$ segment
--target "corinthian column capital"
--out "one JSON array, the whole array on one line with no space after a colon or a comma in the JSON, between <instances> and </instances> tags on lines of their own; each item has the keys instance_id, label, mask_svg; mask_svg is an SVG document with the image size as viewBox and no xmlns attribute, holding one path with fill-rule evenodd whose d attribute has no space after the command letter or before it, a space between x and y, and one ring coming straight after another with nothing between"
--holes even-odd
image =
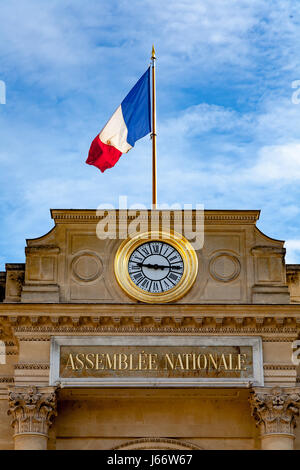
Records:
<instances>
[{"instance_id":1,"label":"corinthian column capital","mask_svg":"<svg viewBox=\"0 0 300 470\"><path fill-rule=\"evenodd\" d=\"M300 402L300 388L283 388L277 387L273 388L269 388L256 387L251 390L249 399L251 407L252 415L255 418L257 426L261 429L261 435L281 434L294 435L294 429L296 426L296 418L299 414Z\"/></svg>"},{"instance_id":2,"label":"corinthian column capital","mask_svg":"<svg viewBox=\"0 0 300 470\"><path fill-rule=\"evenodd\" d=\"M12 416L12 421L11 423L14 429L15 436L22 434L39 434L46 437L48 436L48 431L53 419L57 414L56 408L57 404L55 387L43 387L29 386L27 387L11 387L9 390L9 407L8 414Z\"/></svg>"}]
</instances>

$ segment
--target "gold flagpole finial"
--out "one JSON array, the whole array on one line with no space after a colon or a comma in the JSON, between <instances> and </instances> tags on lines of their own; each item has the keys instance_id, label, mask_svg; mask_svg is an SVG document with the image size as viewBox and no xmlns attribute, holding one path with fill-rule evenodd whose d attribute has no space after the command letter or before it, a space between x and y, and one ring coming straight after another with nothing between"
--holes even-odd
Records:
<instances>
[{"instance_id":1,"label":"gold flagpole finial","mask_svg":"<svg viewBox=\"0 0 300 470\"><path fill-rule=\"evenodd\" d=\"M152 55L151 59L156 59L155 50L154 45L152 45Z\"/></svg>"}]
</instances>

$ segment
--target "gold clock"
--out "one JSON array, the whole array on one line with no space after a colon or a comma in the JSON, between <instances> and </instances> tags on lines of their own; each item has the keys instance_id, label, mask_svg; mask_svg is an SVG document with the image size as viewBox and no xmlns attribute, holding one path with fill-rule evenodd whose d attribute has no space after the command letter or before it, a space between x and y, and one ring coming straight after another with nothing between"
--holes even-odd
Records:
<instances>
[{"instance_id":1,"label":"gold clock","mask_svg":"<svg viewBox=\"0 0 300 470\"><path fill-rule=\"evenodd\" d=\"M192 286L196 278L198 270L198 262L196 253L191 244L181 235L174 232L170 233L159 231L155 231L135 235L134 237L124 241L120 246L115 257L114 269L116 278L120 286L130 297L143 302L150 303L154 303L173 302L184 296Z\"/></svg>"}]
</instances>

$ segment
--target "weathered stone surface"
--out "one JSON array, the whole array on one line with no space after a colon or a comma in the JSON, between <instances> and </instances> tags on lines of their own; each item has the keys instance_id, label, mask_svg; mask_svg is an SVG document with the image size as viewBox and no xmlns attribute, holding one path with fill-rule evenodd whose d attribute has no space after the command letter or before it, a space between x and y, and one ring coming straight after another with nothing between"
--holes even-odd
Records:
<instances>
[{"instance_id":1,"label":"weathered stone surface","mask_svg":"<svg viewBox=\"0 0 300 470\"><path fill-rule=\"evenodd\" d=\"M287 282L289 287L290 295L290 299L292 303L300 303L300 265L288 265L286 266L287 278Z\"/></svg>"},{"instance_id":2,"label":"weathered stone surface","mask_svg":"<svg viewBox=\"0 0 300 470\"><path fill-rule=\"evenodd\" d=\"M196 282L187 294L175 303L152 305L135 302L123 292L114 276L114 256L122 240L98 240L95 230L100 219L95 210L55 210L51 213L56 225L49 233L34 240L27 240L26 265L7 264L5 273L0 273L0 291L5 288L5 301L0 303L0 339L6 348L5 364L0 364L0 449L80 449L136 449L140 448L219 449L300 448L300 429L295 426L298 414L300 367L292 361L292 344L300 336L300 266L285 266L284 242L272 239L261 233L256 226L260 211L205 211L205 245L197 252L199 267ZM262 340L264 387L255 388L251 395L253 418L248 402L249 390L246 386L226 388L129 388L63 388L56 393L49 385L51 336L74 336L98 338L105 335L123 337L157 336L175 339L194 336L204 338L254 336ZM158 226L168 222L174 228L181 214L165 211L157 220ZM116 216L123 232L132 221L132 217L119 210ZM189 229L195 227L197 214L191 211L188 218ZM148 230L149 212L142 216L141 222ZM8 424L11 417L13 428Z\"/></svg>"},{"instance_id":3,"label":"weathered stone surface","mask_svg":"<svg viewBox=\"0 0 300 470\"><path fill-rule=\"evenodd\" d=\"M259 211L204 211L204 246L198 252L199 272L194 286L186 296L177 302L181 304L200 303L218 303L237 304L248 303L285 304L290 303L284 261L285 250L282 241L272 239L261 233L256 227L256 222L259 216ZM56 302L91 303L95 302L116 303L137 303L125 294L116 281L113 270L114 256L123 239L98 239L96 233L97 225L101 219L95 210L53 210L52 215L56 225L48 234L37 239L27 240L25 279L22 284L21 302ZM162 211L156 222L160 228L166 224L173 230L182 215L181 211ZM114 214L108 211L108 216L117 223L117 232L129 229L133 216L128 216L127 211L118 211ZM8 275L6 286L6 301L16 302L20 300L19 284L13 284ZM196 222L197 212L191 212L185 229L193 228ZM150 211L145 211L142 218L146 231L150 226Z\"/></svg>"}]
</instances>

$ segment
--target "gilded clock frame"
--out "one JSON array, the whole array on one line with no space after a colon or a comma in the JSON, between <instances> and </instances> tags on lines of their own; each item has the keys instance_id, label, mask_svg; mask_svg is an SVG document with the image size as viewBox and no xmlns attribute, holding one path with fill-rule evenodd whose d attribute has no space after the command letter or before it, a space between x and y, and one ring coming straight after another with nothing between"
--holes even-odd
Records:
<instances>
[{"instance_id":1,"label":"gilded clock frame","mask_svg":"<svg viewBox=\"0 0 300 470\"><path fill-rule=\"evenodd\" d=\"M183 297L190 290L196 279L198 271L198 260L196 252L188 240L182 235L173 231L167 232L159 230L160 231L150 231L141 233L123 241L119 247L115 256L114 265L114 272L118 283L123 290L131 298L146 303L167 303L176 301ZM184 265L184 269L183 274L178 284L168 291L161 293L153 293L147 292L135 285L129 276L128 267L128 263L131 255L136 248L145 243L156 240L167 243L179 252L182 258Z\"/></svg>"}]
</instances>

